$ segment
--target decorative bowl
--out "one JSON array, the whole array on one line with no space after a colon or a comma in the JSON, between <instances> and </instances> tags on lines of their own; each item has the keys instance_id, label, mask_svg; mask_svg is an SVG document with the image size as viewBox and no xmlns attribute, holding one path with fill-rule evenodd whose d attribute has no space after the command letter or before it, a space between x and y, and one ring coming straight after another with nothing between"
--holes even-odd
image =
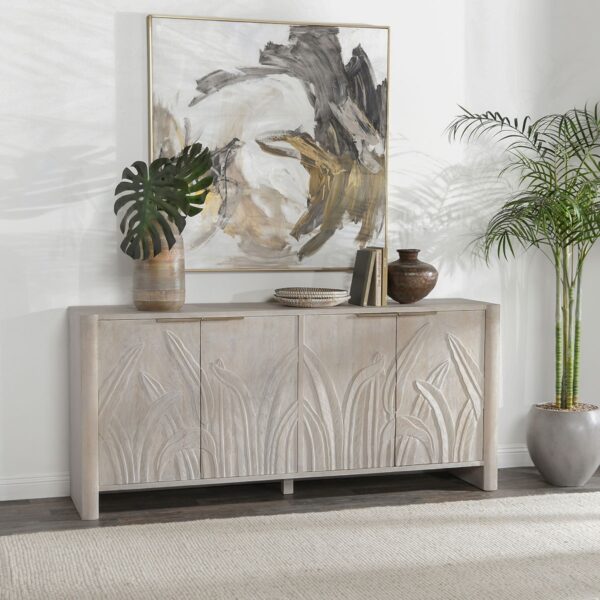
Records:
<instances>
[{"instance_id":1,"label":"decorative bowl","mask_svg":"<svg viewBox=\"0 0 600 600\"><path fill-rule=\"evenodd\" d=\"M338 297L323 298L313 297L306 297L288 298L275 294L274 298L280 303L287 306L304 308L327 307L332 307L346 302L350 299L349 295Z\"/></svg>"},{"instance_id":2,"label":"decorative bowl","mask_svg":"<svg viewBox=\"0 0 600 600\"><path fill-rule=\"evenodd\" d=\"M328 288L306 287L290 287L288 288L280 288L275 290L275 296L279 298L329 298L342 298L349 295L347 290Z\"/></svg>"}]
</instances>

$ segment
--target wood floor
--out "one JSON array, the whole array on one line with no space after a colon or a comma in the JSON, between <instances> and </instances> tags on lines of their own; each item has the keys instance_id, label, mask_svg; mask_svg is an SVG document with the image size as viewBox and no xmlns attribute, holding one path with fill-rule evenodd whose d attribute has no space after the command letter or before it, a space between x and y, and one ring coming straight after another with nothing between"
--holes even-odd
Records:
<instances>
[{"instance_id":1,"label":"wood floor","mask_svg":"<svg viewBox=\"0 0 600 600\"><path fill-rule=\"evenodd\" d=\"M81 522L69 498L58 498L0 502L0 535L44 531L121 525L260 515L324 511L351 508L454 501L555 493L576 493L584 491L600 491L600 472L583 488L556 488L545 483L533 468L513 468L500 471L500 483L498 492L483 492L445 472L429 472L408 474L296 481L294 496L282 496L279 483L248 484L212 487L102 494L100 502L100 521Z\"/></svg>"}]
</instances>

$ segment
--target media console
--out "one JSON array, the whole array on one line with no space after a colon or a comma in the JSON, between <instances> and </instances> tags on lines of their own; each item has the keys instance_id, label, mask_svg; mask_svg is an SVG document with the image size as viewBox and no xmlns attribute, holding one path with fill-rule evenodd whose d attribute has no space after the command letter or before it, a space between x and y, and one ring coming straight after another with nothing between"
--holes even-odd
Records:
<instances>
[{"instance_id":1,"label":"media console","mask_svg":"<svg viewBox=\"0 0 600 600\"><path fill-rule=\"evenodd\" d=\"M467 300L445 299L382 307L288 308L272 303L187 305L178 313L143 313L129 307L73 307L69 308L71 385L71 495L82 519L98 519L100 492L255 481L282 480L282 493L292 493L295 479L452 468L457 474L485 490L497 489L496 416L499 385L499 306Z\"/></svg>"}]
</instances>

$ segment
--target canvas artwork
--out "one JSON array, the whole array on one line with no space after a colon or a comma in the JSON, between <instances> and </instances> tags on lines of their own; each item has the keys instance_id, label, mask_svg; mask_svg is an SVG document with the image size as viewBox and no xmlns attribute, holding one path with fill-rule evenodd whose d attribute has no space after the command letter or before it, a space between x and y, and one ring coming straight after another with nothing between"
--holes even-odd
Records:
<instances>
[{"instance_id":1,"label":"canvas artwork","mask_svg":"<svg viewBox=\"0 0 600 600\"><path fill-rule=\"evenodd\" d=\"M385 237L388 68L388 28L382 27L285 24L150 16L149 20L151 157L172 156L187 145L200 140L212 152L214 183L201 215L189 220L184 235L187 269L210 270L346 269L353 265L357 249L370 245L383 245Z\"/></svg>"}]
</instances>

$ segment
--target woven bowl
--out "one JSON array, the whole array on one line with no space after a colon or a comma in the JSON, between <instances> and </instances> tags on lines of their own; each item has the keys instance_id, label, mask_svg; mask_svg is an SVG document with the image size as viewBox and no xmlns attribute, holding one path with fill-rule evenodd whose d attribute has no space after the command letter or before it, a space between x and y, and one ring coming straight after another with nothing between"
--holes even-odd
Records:
<instances>
[{"instance_id":1,"label":"woven bowl","mask_svg":"<svg viewBox=\"0 0 600 600\"><path fill-rule=\"evenodd\" d=\"M310 298L306 297L302 298L288 298L276 295L273 297L280 303L287 306L303 308L330 307L336 306L340 304L345 303L350 299L349 294L343 297L331 298Z\"/></svg>"},{"instance_id":2,"label":"woven bowl","mask_svg":"<svg viewBox=\"0 0 600 600\"><path fill-rule=\"evenodd\" d=\"M348 296L347 290L328 288L298 287L291 287L289 288L280 288L275 290L275 296L281 298L331 298L342 298Z\"/></svg>"}]
</instances>

